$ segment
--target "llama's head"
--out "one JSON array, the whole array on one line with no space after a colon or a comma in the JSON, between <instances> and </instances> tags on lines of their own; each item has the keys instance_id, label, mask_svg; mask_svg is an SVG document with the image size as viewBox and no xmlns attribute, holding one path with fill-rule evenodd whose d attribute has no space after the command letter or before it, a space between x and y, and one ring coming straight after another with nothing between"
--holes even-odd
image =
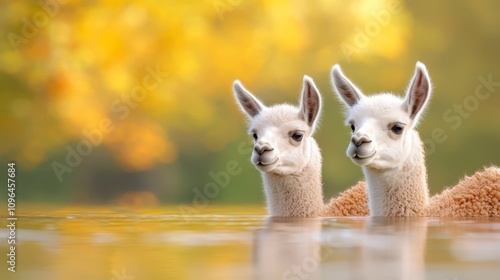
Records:
<instances>
[{"instance_id":1,"label":"llama's head","mask_svg":"<svg viewBox=\"0 0 500 280\"><path fill-rule=\"evenodd\" d=\"M342 72L339 65L335 65L332 69L332 83L338 96L346 106L346 123L352 130L351 140L347 150L347 154L355 164L376 169L390 169L401 165L408 157L418 139L418 133L414 130L419 121L431 95L431 84L425 65L417 61L414 75L410 82L404 98L387 93L365 96Z\"/></svg>"},{"instance_id":2,"label":"llama's head","mask_svg":"<svg viewBox=\"0 0 500 280\"><path fill-rule=\"evenodd\" d=\"M321 107L321 97L312 79L306 76L304 76L300 107L285 104L281 104L267 107L247 90L243 86L239 81L234 81L233 88L236 99L243 112L247 115L250 121L249 132L255 140L251 160L258 170L264 172L281 174L284 175L298 173L307 165L311 158L312 149L316 147L316 143L312 137L316 126Z\"/></svg>"}]
</instances>

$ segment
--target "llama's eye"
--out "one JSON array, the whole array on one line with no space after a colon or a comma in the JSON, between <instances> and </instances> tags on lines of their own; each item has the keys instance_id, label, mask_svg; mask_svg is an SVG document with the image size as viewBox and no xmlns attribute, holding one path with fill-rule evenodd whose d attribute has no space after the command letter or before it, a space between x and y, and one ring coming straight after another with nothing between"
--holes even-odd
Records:
<instances>
[{"instance_id":1,"label":"llama's eye","mask_svg":"<svg viewBox=\"0 0 500 280\"><path fill-rule=\"evenodd\" d=\"M257 140L258 138L257 134L255 133L253 133L253 136L254 140Z\"/></svg>"},{"instance_id":2,"label":"llama's eye","mask_svg":"<svg viewBox=\"0 0 500 280\"><path fill-rule=\"evenodd\" d=\"M351 125L351 129L353 133L355 131L355 127L352 123Z\"/></svg>"},{"instance_id":3,"label":"llama's eye","mask_svg":"<svg viewBox=\"0 0 500 280\"><path fill-rule=\"evenodd\" d=\"M401 134L403 132L404 128L404 126L400 124L396 124L391 127L391 131L396 134Z\"/></svg>"},{"instance_id":4,"label":"llama's eye","mask_svg":"<svg viewBox=\"0 0 500 280\"><path fill-rule=\"evenodd\" d=\"M293 133L291 137L292 137L292 139L298 142L302 140L303 138L303 134L301 133L296 132L294 133Z\"/></svg>"}]
</instances>

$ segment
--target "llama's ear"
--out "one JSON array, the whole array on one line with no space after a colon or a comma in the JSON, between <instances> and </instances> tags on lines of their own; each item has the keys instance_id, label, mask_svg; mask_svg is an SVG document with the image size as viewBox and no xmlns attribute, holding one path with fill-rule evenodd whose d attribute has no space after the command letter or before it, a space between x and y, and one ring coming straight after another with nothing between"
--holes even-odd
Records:
<instances>
[{"instance_id":1,"label":"llama's ear","mask_svg":"<svg viewBox=\"0 0 500 280\"><path fill-rule=\"evenodd\" d=\"M431 95L431 84L430 79L428 73L424 64L420 62L417 62L414 75L410 82L403 105L403 108L409 113L410 117L414 122L416 124L425 108Z\"/></svg>"},{"instance_id":2,"label":"llama's ear","mask_svg":"<svg viewBox=\"0 0 500 280\"><path fill-rule=\"evenodd\" d=\"M364 96L362 92L342 73L340 66L337 64L333 66L331 72L332 84L337 95L347 106L351 107L358 103Z\"/></svg>"},{"instance_id":3,"label":"llama's ear","mask_svg":"<svg viewBox=\"0 0 500 280\"><path fill-rule=\"evenodd\" d=\"M254 96L247 90L246 90L238 79L233 84L233 90L237 101L243 111L251 118L252 118L265 108L265 105L262 103Z\"/></svg>"},{"instance_id":4,"label":"llama's ear","mask_svg":"<svg viewBox=\"0 0 500 280\"><path fill-rule=\"evenodd\" d=\"M300 112L301 118L303 118L314 131L321 109L322 103L320 94L313 80L309 77L306 74L303 79L303 87L301 95L300 108Z\"/></svg>"}]
</instances>

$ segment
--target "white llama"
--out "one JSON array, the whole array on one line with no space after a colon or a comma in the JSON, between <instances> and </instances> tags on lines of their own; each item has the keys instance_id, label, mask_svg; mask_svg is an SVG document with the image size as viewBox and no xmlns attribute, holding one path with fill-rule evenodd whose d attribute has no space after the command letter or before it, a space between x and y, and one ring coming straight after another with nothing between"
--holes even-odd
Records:
<instances>
[{"instance_id":1,"label":"white llama","mask_svg":"<svg viewBox=\"0 0 500 280\"><path fill-rule=\"evenodd\" d=\"M250 121L249 132L255 139L254 149L250 160L261 173L269 212L271 216L294 217L310 217L324 215L338 216L343 215L368 215L367 198L364 182L360 183L331 200L330 204L325 207L323 200L321 168L322 168L322 159L319 147L312 136L316 128L321 110L322 101L319 92L311 78L304 76L300 107L284 104L267 107L242 86L239 81L234 81L233 88L237 102L244 113L248 116Z\"/></svg>"},{"instance_id":2,"label":"white llama","mask_svg":"<svg viewBox=\"0 0 500 280\"><path fill-rule=\"evenodd\" d=\"M417 61L414 75L411 80L404 99L388 93L365 96L342 72L339 66L335 65L332 70L332 82L337 94L347 107L346 123L351 126L352 136L346 153L356 165L361 166L367 180L369 209L372 216L500 216L500 168L491 167L459 182L453 189L447 190L429 200L425 154L422 142L415 128L419 121L431 95L431 83L425 66Z\"/></svg>"}]
</instances>

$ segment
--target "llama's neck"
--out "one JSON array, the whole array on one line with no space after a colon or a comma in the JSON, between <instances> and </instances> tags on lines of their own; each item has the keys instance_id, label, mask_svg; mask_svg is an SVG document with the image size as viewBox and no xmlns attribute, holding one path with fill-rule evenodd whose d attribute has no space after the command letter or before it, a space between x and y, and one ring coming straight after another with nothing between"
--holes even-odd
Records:
<instances>
[{"instance_id":1,"label":"llama's neck","mask_svg":"<svg viewBox=\"0 0 500 280\"><path fill-rule=\"evenodd\" d=\"M322 186L321 167L321 155L318 146L312 138L311 152L311 156L309 161L300 173L283 175L273 173L261 173L263 180L269 213L273 216L300 217L311 217L320 215L324 209Z\"/></svg>"},{"instance_id":2,"label":"llama's neck","mask_svg":"<svg viewBox=\"0 0 500 280\"><path fill-rule=\"evenodd\" d=\"M400 216L404 217L425 215L425 210L428 204L429 198L429 194L427 182L427 175L425 163L425 155L422 142L416 132L413 135L411 151L408 157L402 165L392 169L380 170L367 167L363 167L363 171L368 185L368 201L370 212L372 216Z\"/></svg>"}]
</instances>

